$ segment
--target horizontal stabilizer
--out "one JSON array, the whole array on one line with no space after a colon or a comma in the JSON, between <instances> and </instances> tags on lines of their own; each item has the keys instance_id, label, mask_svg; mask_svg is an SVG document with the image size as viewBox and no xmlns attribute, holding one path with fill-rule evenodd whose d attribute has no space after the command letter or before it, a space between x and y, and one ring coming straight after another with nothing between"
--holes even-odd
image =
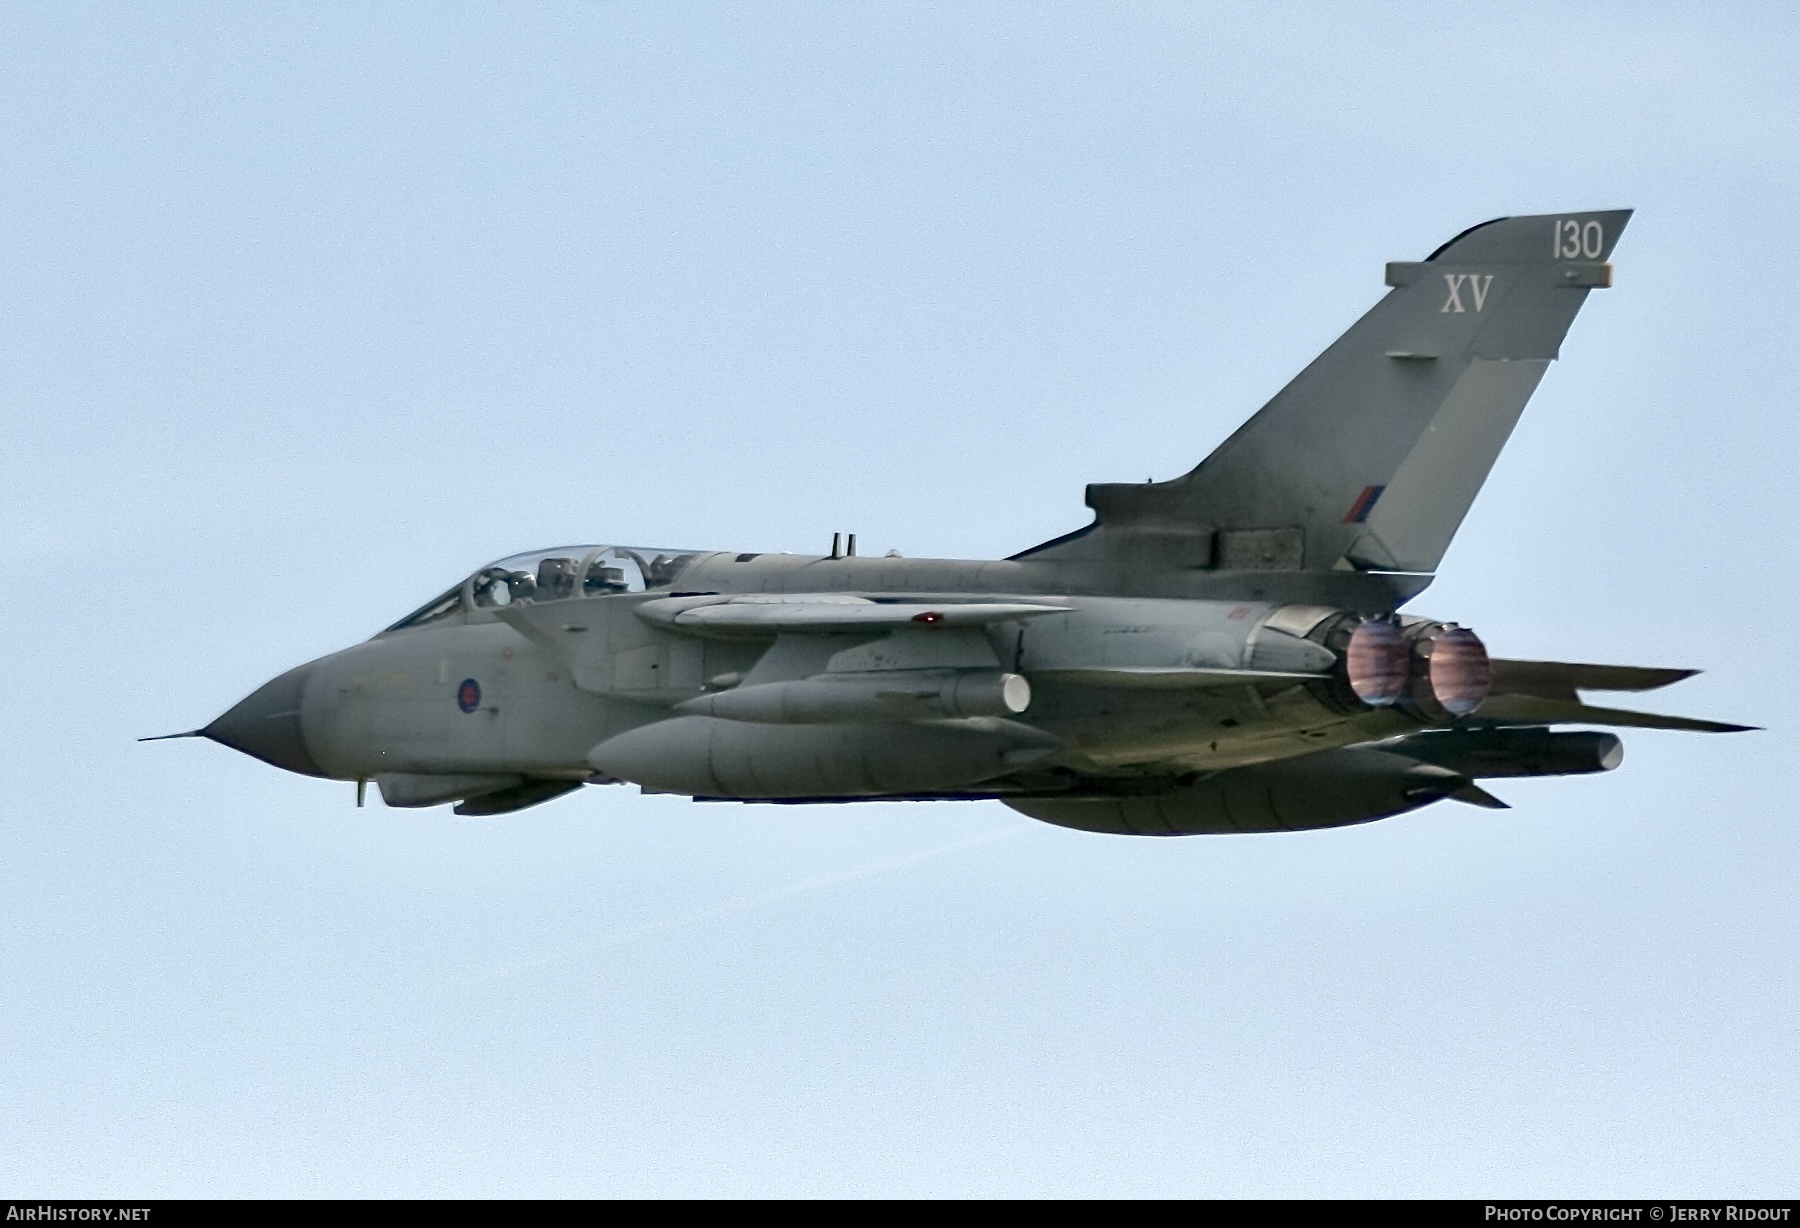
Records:
<instances>
[{"instance_id":1,"label":"horizontal stabilizer","mask_svg":"<svg viewBox=\"0 0 1800 1228\"><path fill-rule=\"evenodd\" d=\"M1662 688L1695 675L1698 670L1493 659L1492 693L1577 701L1577 692L1586 690L1640 692Z\"/></svg>"},{"instance_id":2,"label":"horizontal stabilizer","mask_svg":"<svg viewBox=\"0 0 1800 1228\"><path fill-rule=\"evenodd\" d=\"M1683 717L1590 706L1579 701L1526 695L1491 695L1475 713L1474 720L1506 723L1561 724L1575 723L1606 726L1721 733L1753 731L1755 727Z\"/></svg>"}]
</instances>

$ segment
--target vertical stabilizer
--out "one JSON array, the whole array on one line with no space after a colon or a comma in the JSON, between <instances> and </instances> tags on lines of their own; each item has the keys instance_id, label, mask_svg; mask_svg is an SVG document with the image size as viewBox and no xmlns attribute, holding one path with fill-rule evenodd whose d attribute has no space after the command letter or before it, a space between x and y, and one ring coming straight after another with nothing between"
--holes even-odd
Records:
<instances>
[{"instance_id":1,"label":"vertical stabilizer","mask_svg":"<svg viewBox=\"0 0 1800 1228\"><path fill-rule=\"evenodd\" d=\"M1097 521L1088 530L1026 552L1025 557L1220 569L1434 571L1590 289L1611 285L1610 254L1631 214L1628 210L1502 218L1467 230L1421 261L1387 265L1388 294L1192 472L1166 483L1088 486Z\"/></svg>"}]
</instances>

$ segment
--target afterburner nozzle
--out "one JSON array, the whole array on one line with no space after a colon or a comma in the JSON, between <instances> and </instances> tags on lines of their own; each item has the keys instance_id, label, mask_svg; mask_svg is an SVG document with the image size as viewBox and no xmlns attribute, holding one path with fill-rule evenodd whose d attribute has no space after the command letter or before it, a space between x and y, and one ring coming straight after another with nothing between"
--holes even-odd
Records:
<instances>
[{"instance_id":1,"label":"afterburner nozzle","mask_svg":"<svg viewBox=\"0 0 1800 1228\"><path fill-rule=\"evenodd\" d=\"M1405 694L1409 671L1411 650L1398 627L1388 619L1366 620L1355 628L1345 651L1345 661L1349 685L1358 698L1372 707L1386 707L1398 702Z\"/></svg>"},{"instance_id":2,"label":"afterburner nozzle","mask_svg":"<svg viewBox=\"0 0 1800 1228\"><path fill-rule=\"evenodd\" d=\"M1492 681L1492 669L1485 646L1473 632L1465 628L1453 627L1424 641L1428 653L1427 672L1430 691L1439 704L1452 716L1465 716L1475 711L1486 700Z\"/></svg>"},{"instance_id":3,"label":"afterburner nozzle","mask_svg":"<svg viewBox=\"0 0 1800 1228\"><path fill-rule=\"evenodd\" d=\"M1345 679L1356 698L1372 709L1399 705L1434 722L1466 716L1476 711L1486 699L1492 682L1492 669L1485 646L1472 631L1448 623L1424 622L1404 625L1390 618L1369 618L1356 625L1342 651Z\"/></svg>"}]
</instances>

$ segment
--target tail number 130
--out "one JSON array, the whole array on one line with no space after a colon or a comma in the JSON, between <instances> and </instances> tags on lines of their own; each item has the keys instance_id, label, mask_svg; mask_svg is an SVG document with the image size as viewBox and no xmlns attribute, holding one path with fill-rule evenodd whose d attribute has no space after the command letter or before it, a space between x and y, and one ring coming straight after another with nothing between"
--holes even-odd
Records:
<instances>
[{"instance_id":1,"label":"tail number 130","mask_svg":"<svg viewBox=\"0 0 1800 1228\"><path fill-rule=\"evenodd\" d=\"M1553 259L1598 259L1603 248L1604 235L1601 223L1595 220L1583 222L1573 219L1558 219L1553 226Z\"/></svg>"}]
</instances>

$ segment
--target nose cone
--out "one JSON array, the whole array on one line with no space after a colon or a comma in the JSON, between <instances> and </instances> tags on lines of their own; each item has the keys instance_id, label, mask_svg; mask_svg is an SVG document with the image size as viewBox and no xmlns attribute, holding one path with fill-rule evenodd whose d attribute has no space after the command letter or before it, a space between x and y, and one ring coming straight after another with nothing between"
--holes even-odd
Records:
<instances>
[{"instance_id":1,"label":"nose cone","mask_svg":"<svg viewBox=\"0 0 1800 1228\"><path fill-rule=\"evenodd\" d=\"M312 665L305 665L284 673L256 690L201 731L206 738L281 768L304 775L324 776L310 753L301 728L301 702Z\"/></svg>"}]
</instances>

